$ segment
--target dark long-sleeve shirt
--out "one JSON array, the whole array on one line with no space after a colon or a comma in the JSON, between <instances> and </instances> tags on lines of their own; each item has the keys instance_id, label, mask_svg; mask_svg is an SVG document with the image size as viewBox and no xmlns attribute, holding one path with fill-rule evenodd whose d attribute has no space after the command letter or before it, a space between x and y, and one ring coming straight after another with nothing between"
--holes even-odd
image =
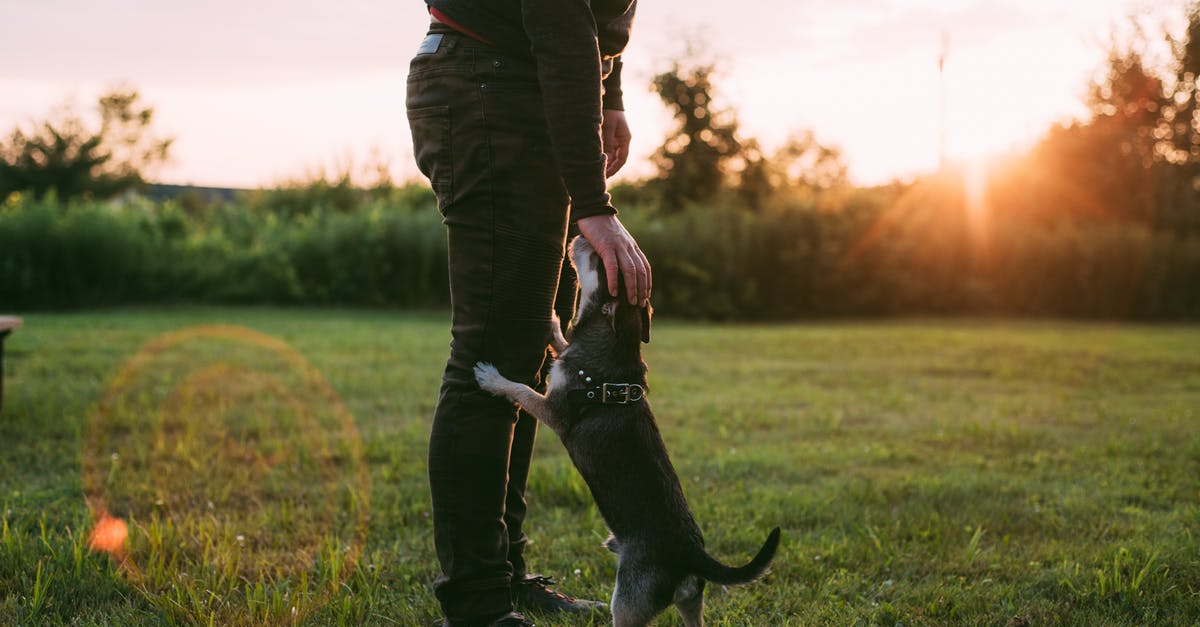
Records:
<instances>
[{"instance_id":1,"label":"dark long-sleeve shirt","mask_svg":"<svg viewBox=\"0 0 1200 627\"><path fill-rule=\"evenodd\" d=\"M615 213L605 182L605 159L601 138L602 109L623 109L620 81L621 66L620 57L628 41L637 0L437 0L426 0L428 5L507 52L532 58L536 65L554 157L572 202L571 219Z\"/></svg>"}]
</instances>

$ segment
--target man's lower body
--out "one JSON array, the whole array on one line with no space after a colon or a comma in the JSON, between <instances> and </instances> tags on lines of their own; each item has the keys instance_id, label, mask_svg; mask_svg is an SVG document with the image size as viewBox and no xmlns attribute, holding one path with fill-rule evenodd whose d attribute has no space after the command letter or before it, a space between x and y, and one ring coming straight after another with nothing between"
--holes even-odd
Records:
<instances>
[{"instance_id":1,"label":"man's lower body","mask_svg":"<svg viewBox=\"0 0 1200 627\"><path fill-rule=\"evenodd\" d=\"M452 341L430 438L429 475L432 496L435 546L443 572L433 587L450 625L483 624L512 610L512 583L526 576L523 524L526 510L525 491L537 423L510 403L480 390L472 372L477 361L491 362L508 378L534 386L540 385L555 301L569 320L574 299L573 276L559 297L570 201L553 162L533 63L515 59L489 46L435 24L410 66L407 106L417 164L431 182L447 229L452 310Z\"/></svg>"}]
</instances>

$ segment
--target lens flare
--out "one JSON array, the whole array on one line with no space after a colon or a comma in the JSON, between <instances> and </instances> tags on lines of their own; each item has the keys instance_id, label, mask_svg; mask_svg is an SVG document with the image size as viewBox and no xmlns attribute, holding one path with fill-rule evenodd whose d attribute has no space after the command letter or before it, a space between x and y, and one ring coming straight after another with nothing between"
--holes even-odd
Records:
<instances>
[{"instance_id":1,"label":"lens flare","mask_svg":"<svg viewBox=\"0 0 1200 627\"><path fill-rule=\"evenodd\" d=\"M352 416L324 377L298 353L282 341L242 327L201 326L168 333L148 343L122 365L90 416L81 454L83 491L95 521L87 546L118 560L121 574L146 597L181 622L224 624L294 624L331 600L354 571L366 539L370 489L362 447Z\"/></svg>"},{"instance_id":2,"label":"lens flare","mask_svg":"<svg viewBox=\"0 0 1200 627\"><path fill-rule=\"evenodd\" d=\"M128 535L128 527L123 519L111 516L107 511L101 513L94 526L88 540L88 546L92 551L108 553L119 559L123 559L125 551L125 545Z\"/></svg>"}]
</instances>

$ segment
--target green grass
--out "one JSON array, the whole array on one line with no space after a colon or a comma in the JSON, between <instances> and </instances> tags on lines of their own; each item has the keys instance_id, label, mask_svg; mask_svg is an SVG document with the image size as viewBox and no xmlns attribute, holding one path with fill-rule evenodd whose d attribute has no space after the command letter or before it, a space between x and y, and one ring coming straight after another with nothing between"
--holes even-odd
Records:
<instances>
[{"instance_id":1,"label":"green grass","mask_svg":"<svg viewBox=\"0 0 1200 627\"><path fill-rule=\"evenodd\" d=\"M774 525L782 526L785 539L770 576L746 588L709 587L707 618L713 625L1198 624L1200 617L1200 328L998 321L917 321L714 327L661 320L647 349L653 408L711 551L729 563L746 561ZM425 471L426 435L449 338L444 314L248 309L183 309L30 316L7 343L5 403L0 428L0 624L266 623L432 625L440 615L429 587L436 573ZM600 547L604 526L556 438L542 431L531 481L531 564L574 595L605 599L611 592L615 561ZM210 324L243 325L287 343L323 375L352 417L354 430L339 421L338 403L297 363L257 336L209 336L158 348L117 394L104 392L140 346L174 330ZM85 495L130 522L129 556L138 573L87 547L93 520ZM540 625L583 624L540 617ZM671 612L659 624L680 624Z\"/></svg>"}]
</instances>

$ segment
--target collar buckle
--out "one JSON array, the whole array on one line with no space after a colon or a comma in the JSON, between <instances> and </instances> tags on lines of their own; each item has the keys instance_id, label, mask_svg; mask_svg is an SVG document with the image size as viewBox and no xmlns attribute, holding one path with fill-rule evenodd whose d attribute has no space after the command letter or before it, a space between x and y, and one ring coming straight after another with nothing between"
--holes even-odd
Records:
<instances>
[{"instance_id":1,"label":"collar buckle","mask_svg":"<svg viewBox=\"0 0 1200 627\"><path fill-rule=\"evenodd\" d=\"M603 404L617 404L622 405L642 400L645 396L645 388L638 384L616 383L602 383L601 388L601 395L600 402Z\"/></svg>"}]
</instances>

